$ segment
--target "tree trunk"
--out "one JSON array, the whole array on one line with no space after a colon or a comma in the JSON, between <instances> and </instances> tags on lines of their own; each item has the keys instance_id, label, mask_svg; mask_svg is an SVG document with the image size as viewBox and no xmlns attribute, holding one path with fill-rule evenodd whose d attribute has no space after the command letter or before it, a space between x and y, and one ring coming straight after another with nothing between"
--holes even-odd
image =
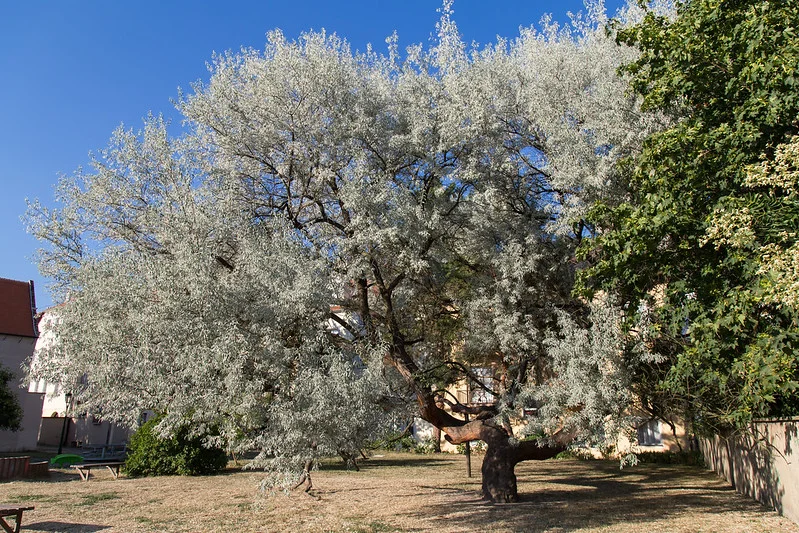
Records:
<instances>
[{"instance_id":1,"label":"tree trunk","mask_svg":"<svg viewBox=\"0 0 799 533\"><path fill-rule=\"evenodd\" d=\"M551 437L556 443L542 445L534 441L510 442L513 436L510 429L491 421L497 413L495 406L475 406L453 405L449 402L453 412L458 412L463 415L472 414L475 418L460 419L440 406L442 400L429 387L422 384L418 378L420 369L406 349L407 344L394 314L392 292L402 275L398 276L392 284L386 284L376 262L372 261L372 269L385 306L385 317L391 336L391 344L386 359L404 379L410 390L416 397L420 417L443 432L447 441L453 444L459 444L474 440L481 440L488 445L482 468L482 496L493 502L518 502L517 484L514 469L518 462L526 460L541 460L553 457L565 449L574 436L559 432Z\"/></svg>"},{"instance_id":2,"label":"tree trunk","mask_svg":"<svg viewBox=\"0 0 799 533\"><path fill-rule=\"evenodd\" d=\"M518 501L517 480L515 473L515 466L520 462L528 460L546 460L554 457L559 453L567 449L568 443L573 439L573 433L565 434L560 432L552 436L555 442L551 444L543 444L537 441L523 441L511 444L509 438L487 440L488 446L481 470L482 474L482 495L484 499L497 503L508 503Z\"/></svg>"},{"instance_id":3,"label":"tree trunk","mask_svg":"<svg viewBox=\"0 0 799 533\"><path fill-rule=\"evenodd\" d=\"M506 446L494 445L488 447L482 465L482 497L489 501L499 503L509 503L518 501L517 485L515 471L514 455Z\"/></svg>"}]
</instances>

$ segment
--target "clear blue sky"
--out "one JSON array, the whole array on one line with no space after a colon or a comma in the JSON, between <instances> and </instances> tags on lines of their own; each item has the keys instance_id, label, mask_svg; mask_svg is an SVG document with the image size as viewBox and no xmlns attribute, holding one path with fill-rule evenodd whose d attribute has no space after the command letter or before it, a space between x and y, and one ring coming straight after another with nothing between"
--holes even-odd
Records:
<instances>
[{"instance_id":1,"label":"clear blue sky","mask_svg":"<svg viewBox=\"0 0 799 533\"><path fill-rule=\"evenodd\" d=\"M45 205L52 205L54 186L60 174L69 174L88 161L88 153L105 147L113 129L122 123L138 129L148 111L176 117L170 99L196 79L207 79L206 63L214 53L244 46L262 48L267 30L279 27L290 39L307 30L324 28L347 39L355 49L363 50L369 42L379 51L385 51L384 39L396 29L401 47L428 40L438 18L439 0L264 0L215 2L164 0L110 1L5 1L0 12L0 228L0 277L35 281L39 310L53 303L31 258L40 244L26 233L20 217L25 211L25 198L39 198ZM486 0L455 0L454 17L466 42L492 42L496 36L515 37L519 27L537 24L543 14L552 13L556 20L567 21L567 12L582 10L582 0L490 2ZM610 13L621 5L621 0L606 0Z\"/></svg>"}]
</instances>

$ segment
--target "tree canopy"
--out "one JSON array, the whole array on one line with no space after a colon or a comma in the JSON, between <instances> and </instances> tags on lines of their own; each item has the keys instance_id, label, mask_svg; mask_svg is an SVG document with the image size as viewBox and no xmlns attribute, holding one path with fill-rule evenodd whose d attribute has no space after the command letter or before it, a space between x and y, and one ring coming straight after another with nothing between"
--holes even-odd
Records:
<instances>
[{"instance_id":1,"label":"tree canopy","mask_svg":"<svg viewBox=\"0 0 799 533\"><path fill-rule=\"evenodd\" d=\"M41 355L37 373L66 381L90 372L89 384L78 393L85 405L101 407L104 416L133 420L143 408L164 412L163 425L215 426L231 442L260 445L268 465L293 464L316 453L351 450L390 406L410 400L421 417L441 429L454 444L481 438L488 444L483 486L486 497L505 501L517 498L513 466L520 460L550 457L566 442L520 441L507 421L549 376L547 337L562 315L586 315L586 304L572 296L575 247L595 229L584 217L588 206L597 201L615 203L624 190L619 163L637 153L646 137L669 122L662 112L643 112L617 69L638 57L634 48L616 42L600 1L588 3L587 13L562 26L546 19L540 29L525 29L517 39L470 50L460 41L449 2L445 2L433 46L411 46L401 55L396 37L388 38L388 53L354 52L339 36L311 32L292 42L278 31L269 32L265 48L215 56L209 82L198 82L177 104L186 121L185 133L173 138L161 118L148 117L141 133L120 128L93 161L91 170L61 180L55 210L33 202L27 215L33 233L50 244L40 254L40 268L53 279L65 305L59 308L58 344ZM445 386L486 366L495 369L492 391L500 400L495 406L466 406L445 394ZM632 4L620 15L624 25L641 18L643 12ZM597 385L574 375L571 384L586 395ZM540 424L554 431L563 422L555 412Z\"/></svg>"},{"instance_id":2,"label":"tree canopy","mask_svg":"<svg viewBox=\"0 0 799 533\"><path fill-rule=\"evenodd\" d=\"M795 397L799 376L797 310L793 296L796 281L798 212L795 188L797 159L795 135L799 132L799 92L797 88L799 7L795 2L750 0L693 0L679 4L676 19L649 13L640 24L621 30L620 40L641 50L641 57L625 67L645 109L662 111L674 119L671 127L648 138L641 153L626 164L632 170L627 197L620 203L599 202L589 219L603 229L597 240L587 243L582 255L593 264L583 275L583 286L615 292L625 304L631 317L645 312L654 317L646 334L651 348L666 360L649 376L655 398L689 413L697 428L711 431L743 426L754 417L799 414Z\"/></svg>"}]
</instances>

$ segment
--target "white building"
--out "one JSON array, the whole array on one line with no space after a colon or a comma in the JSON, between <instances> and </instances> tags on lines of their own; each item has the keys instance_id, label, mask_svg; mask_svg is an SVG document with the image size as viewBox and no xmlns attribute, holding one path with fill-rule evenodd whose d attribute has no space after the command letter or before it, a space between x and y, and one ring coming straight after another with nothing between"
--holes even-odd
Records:
<instances>
[{"instance_id":1,"label":"white building","mask_svg":"<svg viewBox=\"0 0 799 533\"><path fill-rule=\"evenodd\" d=\"M24 374L22 367L33 355L38 333L35 318L35 299L33 282L24 282L0 278L0 364L15 375L7 385L14 392L23 411L22 425L20 431L0 431L0 452L15 452L36 449L44 397L43 391L29 390L24 382Z\"/></svg>"},{"instance_id":2,"label":"white building","mask_svg":"<svg viewBox=\"0 0 799 533\"><path fill-rule=\"evenodd\" d=\"M72 384L73 390L68 386L58 383L48 383L43 380L31 383L29 390L45 394L40 415L41 426L38 436L38 444L42 446L64 446L71 447L116 445L126 443L129 439L130 431L126 428L105 420L95 414L86 412L72 399L72 393L79 387L87 382L90 376L84 375L82 382ZM39 337L36 344L37 351L53 345L58 342L55 331L58 315L56 306L42 312L38 321Z\"/></svg>"}]
</instances>

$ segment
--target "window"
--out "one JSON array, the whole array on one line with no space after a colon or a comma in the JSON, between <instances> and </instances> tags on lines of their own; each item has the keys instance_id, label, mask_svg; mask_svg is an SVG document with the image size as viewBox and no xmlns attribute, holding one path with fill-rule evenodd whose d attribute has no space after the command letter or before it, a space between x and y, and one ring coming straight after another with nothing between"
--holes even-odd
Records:
<instances>
[{"instance_id":1,"label":"window","mask_svg":"<svg viewBox=\"0 0 799 533\"><path fill-rule=\"evenodd\" d=\"M660 421L656 419L652 419L638 426L637 430L638 440L638 444L641 446L658 446L662 444Z\"/></svg>"},{"instance_id":2,"label":"window","mask_svg":"<svg viewBox=\"0 0 799 533\"><path fill-rule=\"evenodd\" d=\"M495 401L495 396L476 383L470 382L470 386L469 402L475 404L493 404ZM471 369L473 374L484 387L493 390L494 384L493 373L493 369L485 367Z\"/></svg>"}]
</instances>

